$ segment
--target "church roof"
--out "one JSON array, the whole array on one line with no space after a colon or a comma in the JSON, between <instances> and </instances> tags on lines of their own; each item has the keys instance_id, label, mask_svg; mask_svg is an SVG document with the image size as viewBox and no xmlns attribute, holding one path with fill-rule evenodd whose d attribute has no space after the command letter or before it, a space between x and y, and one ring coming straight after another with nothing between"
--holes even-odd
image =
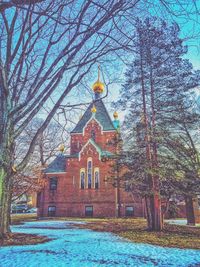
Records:
<instances>
[{"instance_id":1,"label":"church roof","mask_svg":"<svg viewBox=\"0 0 200 267\"><path fill-rule=\"evenodd\" d=\"M97 100L94 104L96 108L95 118L102 126L104 131L114 131L115 129L115 128L111 119L104 104L102 100L100 99L101 100ZM84 127L90 119L91 119L92 115L91 109L93 105L93 103L91 103L78 123L71 133L82 133Z\"/></svg>"},{"instance_id":2,"label":"church roof","mask_svg":"<svg viewBox=\"0 0 200 267\"><path fill-rule=\"evenodd\" d=\"M71 155L64 155L61 153L59 154L58 154L56 158L52 161L44 171L44 173L57 173L66 172L66 160L69 158L78 158L79 154L80 153L78 153ZM115 154L106 150L102 150L102 148L98 145L91 139L89 139L89 142L96 147L99 151L101 157L104 157L111 158L115 156Z\"/></svg>"},{"instance_id":3,"label":"church roof","mask_svg":"<svg viewBox=\"0 0 200 267\"><path fill-rule=\"evenodd\" d=\"M93 139L89 139L87 143L86 142L85 146L89 143L90 143L95 147L96 147L99 152L100 156L103 157L111 157L115 156L115 154L109 151L105 150L102 149Z\"/></svg>"},{"instance_id":4,"label":"church roof","mask_svg":"<svg viewBox=\"0 0 200 267\"><path fill-rule=\"evenodd\" d=\"M48 166L44 171L44 173L55 173L66 172L66 159L69 158L74 158L78 157L78 154L70 155L63 155L61 152Z\"/></svg>"}]
</instances>

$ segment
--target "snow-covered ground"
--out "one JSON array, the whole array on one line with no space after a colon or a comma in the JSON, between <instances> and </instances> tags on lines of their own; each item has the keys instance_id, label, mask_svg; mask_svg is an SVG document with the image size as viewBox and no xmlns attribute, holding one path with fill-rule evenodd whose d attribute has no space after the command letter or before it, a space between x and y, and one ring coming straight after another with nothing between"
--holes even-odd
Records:
<instances>
[{"instance_id":1,"label":"snow-covered ground","mask_svg":"<svg viewBox=\"0 0 200 267\"><path fill-rule=\"evenodd\" d=\"M166 221L166 222L170 224L183 225L187 225L187 220L183 219L169 219L164 221Z\"/></svg>"},{"instance_id":2,"label":"snow-covered ground","mask_svg":"<svg viewBox=\"0 0 200 267\"><path fill-rule=\"evenodd\" d=\"M195 267L200 266L200 251L196 250L186 249L166 248L145 244L137 244L129 242L122 238L118 237L113 234L104 232L97 232L85 229L78 229L78 222L74 222L77 224L75 228L71 222L57 221L42 221L38 222L28 222L23 225L14 226L12 231L35 234L42 234L54 239L44 244L21 246L0 247L0 267L67 267L79 267L116 266L125 267L129 266L134 267L152 266L167 267L173 266L182 267Z\"/></svg>"},{"instance_id":3,"label":"snow-covered ground","mask_svg":"<svg viewBox=\"0 0 200 267\"><path fill-rule=\"evenodd\" d=\"M169 219L164 221L166 221L166 222L170 224L181 225L187 225L187 220L185 219ZM194 225L199 227L200 225L200 224L198 224Z\"/></svg>"}]
</instances>

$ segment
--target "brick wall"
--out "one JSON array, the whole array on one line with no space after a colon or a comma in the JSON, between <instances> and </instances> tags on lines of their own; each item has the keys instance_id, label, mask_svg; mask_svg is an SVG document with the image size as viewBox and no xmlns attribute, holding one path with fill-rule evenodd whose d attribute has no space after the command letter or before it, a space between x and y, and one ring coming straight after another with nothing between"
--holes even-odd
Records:
<instances>
[{"instance_id":1,"label":"brick wall","mask_svg":"<svg viewBox=\"0 0 200 267\"><path fill-rule=\"evenodd\" d=\"M71 154L81 152L78 158L70 158L66 159L66 173L59 173L49 174L43 179L46 179L46 184L40 198L40 203L38 211L38 216L48 216L48 206L56 206L56 216L73 216L80 217L85 216L85 206L93 206L93 217L114 217L116 214L117 205L116 200L116 189L113 185L113 181L110 179L112 171L113 159L102 161L98 149L90 143L86 144L91 137L91 131L95 131L95 142L104 150L114 153L116 152L116 146L113 140L117 133L114 131L103 132L100 125L96 121L92 119L85 127L83 134L71 134ZM121 212L122 216L125 216L125 212L126 206L134 206L134 216L143 216L143 207L141 199L135 197L131 194L126 192L121 187L120 191L121 207ZM90 190L87 187L87 166L88 158L92 158L92 174L94 178L94 168L99 168L99 188L95 190L94 179ZM86 182L86 188L81 189L80 182L80 170L85 168ZM56 190L49 190L49 181L52 176L56 176L58 181Z\"/></svg>"}]
</instances>

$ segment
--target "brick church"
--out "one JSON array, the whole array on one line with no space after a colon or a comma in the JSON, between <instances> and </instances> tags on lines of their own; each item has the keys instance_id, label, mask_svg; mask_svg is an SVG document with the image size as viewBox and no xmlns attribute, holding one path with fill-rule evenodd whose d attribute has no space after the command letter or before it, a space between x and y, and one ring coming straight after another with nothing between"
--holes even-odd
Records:
<instances>
[{"instance_id":1,"label":"brick church","mask_svg":"<svg viewBox=\"0 0 200 267\"><path fill-rule=\"evenodd\" d=\"M98 73L98 79L93 86L95 97L94 102L90 104L85 112L71 133L70 150L70 155L64 155L63 148L51 164L45 169L44 174L45 185L38 197L38 216L42 217L53 216L72 216L81 217L88 216L92 217L139 216L144 216L142 200L130 193L125 191L124 187L115 182L115 186L113 184L113 179L109 178L113 175L113 167L116 161L116 157L119 147L118 142L113 141L119 137L119 122L117 112L114 113L114 120L112 121L104 104L100 96L104 89L104 85L100 80L100 73ZM117 180L117 173L115 172L115 181Z\"/></svg>"}]
</instances>

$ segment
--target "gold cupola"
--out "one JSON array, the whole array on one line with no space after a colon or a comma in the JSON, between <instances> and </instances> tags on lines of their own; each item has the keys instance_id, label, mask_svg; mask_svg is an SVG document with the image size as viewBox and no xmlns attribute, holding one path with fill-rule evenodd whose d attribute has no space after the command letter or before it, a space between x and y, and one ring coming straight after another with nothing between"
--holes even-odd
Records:
<instances>
[{"instance_id":1,"label":"gold cupola","mask_svg":"<svg viewBox=\"0 0 200 267\"><path fill-rule=\"evenodd\" d=\"M93 114L96 113L97 110L94 104L93 105L91 109L91 111Z\"/></svg>"},{"instance_id":2,"label":"gold cupola","mask_svg":"<svg viewBox=\"0 0 200 267\"><path fill-rule=\"evenodd\" d=\"M115 120L118 119L118 114L116 110L113 114L113 116Z\"/></svg>"},{"instance_id":3,"label":"gold cupola","mask_svg":"<svg viewBox=\"0 0 200 267\"><path fill-rule=\"evenodd\" d=\"M96 82L94 83L92 87L95 94L99 94L103 93L104 89L104 85L100 80L100 66L98 66L98 78Z\"/></svg>"},{"instance_id":4,"label":"gold cupola","mask_svg":"<svg viewBox=\"0 0 200 267\"><path fill-rule=\"evenodd\" d=\"M118 114L116 110L113 114L114 119L113 123L114 127L117 131L118 133L120 129L120 123L118 119Z\"/></svg>"},{"instance_id":5,"label":"gold cupola","mask_svg":"<svg viewBox=\"0 0 200 267\"><path fill-rule=\"evenodd\" d=\"M64 152L65 148L64 144L62 144L59 146L59 150L62 154Z\"/></svg>"}]
</instances>

